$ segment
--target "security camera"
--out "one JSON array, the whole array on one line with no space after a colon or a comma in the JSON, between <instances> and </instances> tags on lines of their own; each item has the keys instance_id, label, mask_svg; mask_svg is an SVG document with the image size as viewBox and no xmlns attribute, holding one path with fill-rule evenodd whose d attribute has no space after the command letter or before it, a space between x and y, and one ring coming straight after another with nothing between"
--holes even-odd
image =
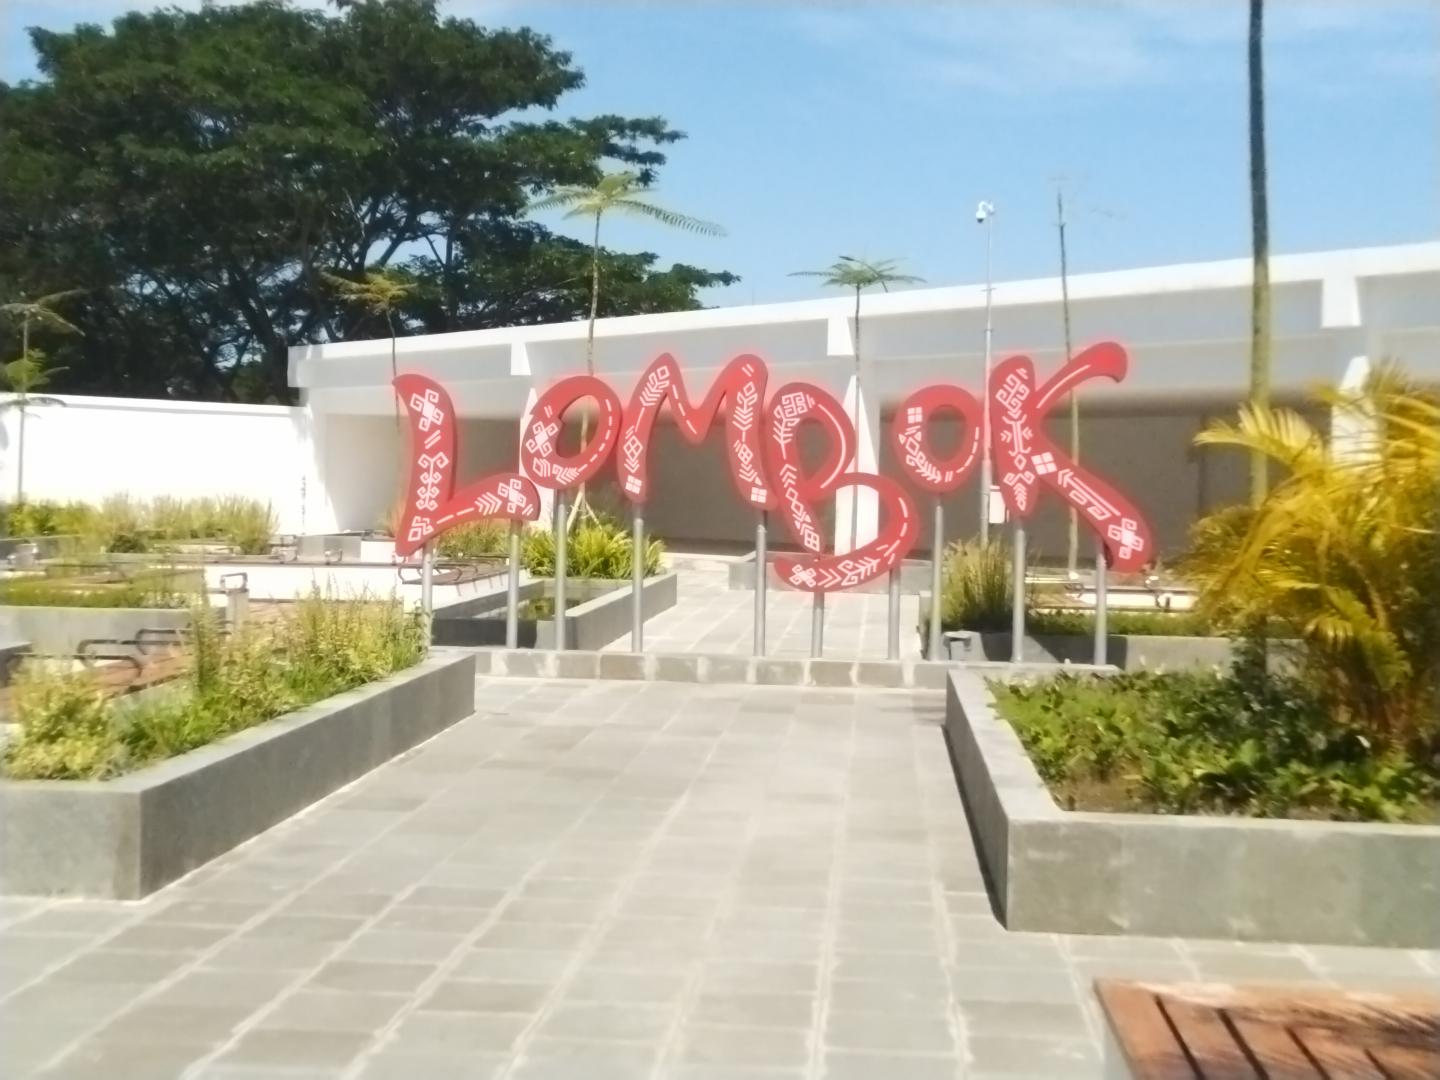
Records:
<instances>
[{"instance_id":1,"label":"security camera","mask_svg":"<svg viewBox=\"0 0 1440 1080\"><path fill-rule=\"evenodd\" d=\"M977 205L976 214L976 219L977 223L983 224L987 221L988 217L995 213L994 205L990 202L986 201L982 201Z\"/></svg>"}]
</instances>

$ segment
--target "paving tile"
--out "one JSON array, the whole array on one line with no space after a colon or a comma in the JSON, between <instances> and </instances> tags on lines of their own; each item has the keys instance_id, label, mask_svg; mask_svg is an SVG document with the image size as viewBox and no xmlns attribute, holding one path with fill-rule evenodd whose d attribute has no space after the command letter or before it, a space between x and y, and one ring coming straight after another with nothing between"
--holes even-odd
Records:
<instances>
[{"instance_id":1,"label":"paving tile","mask_svg":"<svg viewBox=\"0 0 1440 1080\"><path fill-rule=\"evenodd\" d=\"M262 1066L270 1068L325 1068L346 1066L363 1051L372 1038L369 1032L343 1031L303 1031L276 1029L256 1029L244 1033L234 1045L216 1059L218 1065Z\"/></svg>"},{"instance_id":2,"label":"paving tile","mask_svg":"<svg viewBox=\"0 0 1440 1080\"><path fill-rule=\"evenodd\" d=\"M106 983L155 983L170 975L177 969L192 962L194 958L186 953L95 949L84 952L55 970L48 978L63 982Z\"/></svg>"},{"instance_id":3,"label":"paving tile","mask_svg":"<svg viewBox=\"0 0 1440 1080\"><path fill-rule=\"evenodd\" d=\"M386 1045L388 1049L406 1053L435 1053L443 1055L482 1054L511 1051L531 1020L525 1015L427 1012L415 1012L403 1019Z\"/></svg>"},{"instance_id":4,"label":"paving tile","mask_svg":"<svg viewBox=\"0 0 1440 1080\"><path fill-rule=\"evenodd\" d=\"M809 995L773 993L750 991L708 990L697 999L690 1015L694 1022L702 1024L809 1029L813 1025L817 1012L817 999Z\"/></svg>"},{"instance_id":5,"label":"paving tile","mask_svg":"<svg viewBox=\"0 0 1440 1080\"><path fill-rule=\"evenodd\" d=\"M705 991L742 991L809 994L814 992L819 985L820 971L817 963L774 961L759 959L715 959L706 963L701 971Z\"/></svg>"},{"instance_id":6,"label":"paving tile","mask_svg":"<svg viewBox=\"0 0 1440 1080\"><path fill-rule=\"evenodd\" d=\"M79 1045L52 1067L34 1075L45 1080L154 1080L182 1075L188 1066L203 1059L213 1049L205 1045L109 1042L92 1038ZM12 1061L7 1052L6 1061Z\"/></svg>"},{"instance_id":7,"label":"paving tile","mask_svg":"<svg viewBox=\"0 0 1440 1080\"><path fill-rule=\"evenodd\" d=\"M267 910L268 906L259 902L226 901L218 900L180 900L161 908L145 920L150 925L168 924L237 927L254 919Z\"/></svg>"},{"instance_id":8,"label":"paving tile","mask_svg":"<svg viewBox=\"0 0 1440 1080\"><path fill-rule=\"evenodd\" d=\"M825 1045L830 1048L944 1054L955 1052L956 1044L951 1025L946 1017L916 1016L893 1012L884 1013L849 1011L832 1007L826 1016Z\"/></svg>"},{"instance_id":9,"label":"paving tile","mask_svg":"<svg viewBox=\"0 0 1440 1080\"><path fill-rule=\"evenodd\" d=\"M233 933L232 927L198 925L141 923L121 930L106 941L106 948L134 950L172 954L179 952L197 953L206 951Z\"/></svg>"},{"instance_id":10,"label":"paving tile","mask_svg":"<svg viewBox=\"0 0 1440 1080\"><path fill-rule=\"evenodd\" d=\"M671 971L629 971L587 967L578 972L564 988L564 995L567 1000L580 1000L667 1004L677 1001L685 989L688 980L684 973Z\"/></svg>"},{"instance_id":11,"label":"paving tile","mask_svg":"<svg viewBox=\"0 0 1440 1080\"><path fill-rule=\"evenodd\" d=\"M334 915L302 914L282 914L270 915L248 930L248 935L257 938L276 938L301 940L307 942L340 942L352 937L366 920L360 916L349 917Z\"/></svg>"},{"instance_id":12,"label":"paving tile","mask_svg":"<svg viewBox=\"0 0 1440 1080\"><path fill-rule=\"evenodd\" d=\"M968 1037L1025 1038L1078 1041L1091 1038L1080 1004L1058 1004L1054 1003L965 1001L959 1005L959 1015Z\"/></svg>"},{"instance_id":13,"label":"paving tile","mask_svg":"<svg viewBox=\"0 0 1440 1080\"><path fill-rule=\"evenodd\" d=\"M589 926L577 926L512 922L496 924L483 932L475 941L476 949L537 950L573 950L590 931Z\"/></svg>"},{"instance_id":14,"label":"paving tile","mask_svg":"<svg viewBox=\"0 0 1440 1080\"><path fill-rule=\"evenodd\" d=\"M881 1053L831 1050L825 1053L821 1075L824 1080L957 1080L964 1075L958 1056Z\"/></svg>"},{"instance_id":15,"label":"paving tile","mask_svg":"<svg viewBox=\"0 0 1440 1080\"><path fill-rule=\"evenodd\" d=\"M137 913L117 906L104 908L70 905L57 905L35 911L28 917L11 925L6 933L74 935L92 939L102 934L114 931L123 924L134 921Z\"/></svg>"},{"instance_id":16,"label":"paving tile","mask_svg":"<svg viewBox=\"0 0 1440 1080\"><path fill-rule=\"evenodd\" d=\"M558 1005L541 1024L537 1031L537 1037L565 1040L581 1040L659 1043L671 1025L676 1010L672 1007L631 1003L617 1004L589 1002L571 1002Z\"/></svg>"},{"instance_id":17,"label":"paving tile","mask_svg":"<svg viewBox=\"0 0 1440 1080\"><path fill-rule=\"evenodd\" d=\"M373 962L337 959L326 964L306 982L308 988L360 993L412 993L437 970L432 964Z\"/></svg>"},{"instance_id":18,"label":"paving tile","mask_svg":"<svg viewBox=\"0 0 1440 1080\"><path fill-rule=\"evenodd\" d=\"M948 988L942 982L932 983L894 982L882 980L860 980L838 979L829 984L829 999L830 1007L843 1011L898 1013L909 1015L945 1015L950 1008Z\"/></svg>"},{"instance_id":19,"label":"paving tile","mask_svg":"<svg viewBox=\"0 0 1440 1080\"><path fill-rule=\"evenodd\" d=\"M967 1040L971 1072L995 1075L1064 1076L1079 1075L1082 1070L1093 1070L1100 1066L1097 1048L1089 1041L1018 1039L994 1036L976 1035Z\"/></svg>"},{"instance_id":20,"label":"paving tile","mask_svg":"<svg viewBox=\"0 0 1440 1080\"><path fill-rule=\"evenodd\" d=\"M508 1054L479 1055L475 1054L445 1055L430 1053L403 1053L383 1050L366 1059L358 1074L359 1080L498 1080L512 1060Z\"/></svg>"},{"instance_id":21,"label":"paving tile","mask_svg":"<svg viewBox=\"0 0 1440 1080\"><path fill-rule=\"evenodd\" d=\"M464 979L483 979L503 981L555 982L566 972L573 961L573 954L565 951L518 950L493 948L467 951L451 971L452 976Z\"/></svg>"},{"instance_id":22,"label":"paving tile","mask_svg":"<svg viewBox=\"0 0 1440 1080\"><path fill-rule=\"evenodd\" d=\"M465 938L464 934L375 929L363 931L357 935L335 954L335 958L350 961L418 962L438 962L447 958L460 947Z\"/></svg>"},{"instance_id":23,"label":"paving tile","mask_svg":"<svg viewBox=\"0 0 1440 1080\"><path fill-rule=\"evenodd\" d=\"M528 1044L509 1076L510 1080L632 1080L648 1076L657 1059L659 1048L647 1044L564 1040L545 1038L537 1038Z\"/></svg>"},{"instance_id":24,"label":"paving tile","mask_svg":"<svg viewBox=\"0 0 1440 1080\"><path fill-rule=\"evenodd\" d=\"M977 968L957 972L952 991L957 1002L1029 1002L1067 1004L1074 1002L1077 994L1076 986L1068 974L1015 968Z\"/></svg>"},{"instance_id":25,"label":"paving tile","mask_svg":"<svg viewBox=\"0 0 1440 1080\"><path fill-rule=\"evenodd\" d=\"M407 1005L409 998L405 994L353 993L324 990L302 989L280 1000L255 1026L261 1029L276 1028L297 1031L364 1031L373 1032L382 1028Z\"/></svg>"},{"instance_id":26,"label":"paving tile","mask_svg":"<svg viewBox=\"0 0 1440 1080\"><path fill-rule=\"evenodd\" d=\"M538 1011L552 988L545 983L507 982L448 979L440 984L427 996L420 1001L419 1006L423 1010L454 1012L490 1012L532 1014Z\"/></svg>"},{"instance_id":27,"label":"paving tile","mask_svg":"<svg viewBox=\"0 0 1440 1080\"><path fill-rule=\"evenodd\" d=\"M261 970L288 970L297 972L312 969L336 950L336 944L328 941L306 941L281 938L255 938L243 932L223 945L219 950L204 957L204 966L214 969Z\"/></svg>"},{"instance_id":28,"label":"paving tile","mask_svg":"<svg viewBox=\"0 0 1440 1080\"><path fill-rule=\"evenodd\" d=\"M681 1035L680 1063L690 1065L800 1067L808 1064L810 1053L810 1031L687 1024Z\"/></svg>"}]
</instances>

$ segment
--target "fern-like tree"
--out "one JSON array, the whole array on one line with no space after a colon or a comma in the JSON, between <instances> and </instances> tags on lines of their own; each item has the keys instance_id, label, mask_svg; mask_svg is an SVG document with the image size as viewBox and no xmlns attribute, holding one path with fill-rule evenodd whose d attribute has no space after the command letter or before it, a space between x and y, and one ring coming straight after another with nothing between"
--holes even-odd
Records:
<instances>
[{"instance_id":1,"label":"fern-like tree","mask_svg":"<svg viewBox=\"0 0 1440 1080\"><path fill-rule=\"evenodd\" d=\"M50 380L65 368L48 366L44 353L37 348L32 348L24 355L0 367L0 384L14 395L0 404L0 410L14 409L18 415L18 427L16 457L16 505L24 504L24 484L26 421L29 409L36 406L59 406L65 404L58 399L34 393L49 384Z\"/></svg>"},{"instance_id":2,"label":"fern-like tree","mask_svg":"<svg viewBox=\"0 0 1440 1080\"><path fill-rule=\"evenodd\" d=\"M665 226L703 235L721 236L725 233L720 225L665 208L654 201L654 191L644 185L639 174L633 171L606 173L593 185L567 185L531 202L528 210L532 213L558 209L566 210L564 217L592 222L591 264L591 291L586 343L586 373L594 376L594 335L599 306L601 281L601 224L607 214L652 220ZM581 486L570 520L585 506L585 490ZM582 414L581 445L588 440L588 412Z\"/></svg>"},{"instance_id":3,"label":"fern-like tree","mask_svg":"<svg viewBox=\"0 0 1440 1080\"><path fill-rule=\"evenodd\" d=\"M1271 293L1268 262L1269 242L1266 152L1264 120L1263 35L1264 0L1249 0L1248 80L1249 185L1252 222L1252 263L1250 381L1249 400L1252 408L1263 410L1269 406L1271 377ZM1256 450L1251 453L1250 478L1250 504L1257 508L1264 500L1268 486L1268 460L1263 452Z\"/></svg>"},{"instance_id":4,"label":"fern-like tree","mask_svg":"<svg viewBox=\"0 0 1440 1080\"><path fill-rule=\"evenodd\" d=\"M861 397L861 297L864 290L878 286L887 293L890 285L921 283L923 278L899 272L897 261L892 259L874 261L843 255L827 268L820 270L794 272L789 276L820 277L826 286L854 289L854 350L855 414L852 418L858 436L860 424L859 412ZM855 549L858 533L858 499L851 495L850 550Z\"/></svg>"},{"instance_id":5,"label":"fern-like tree","mask_svg":"<svg viewBox=\"0 0 1440 1080\"><path fill-rule=\"evenodd\" d=\"M21 326L21 355L0 368L4 385L15 396L0 407L17 409L19 418L17 444L16 503L24 503L24 457L27 411L35 405L62 405L58 399L38 396L32 392L46 387L52 378L66 369L49 366L43 352L30 346L32 326L37 330L79 335L83 332L54 309L56 305L82 291L71 289L48 294L32 300L19 300L0 305L0 316Z\"/></svg>"},{"instance_id":6,"label":"fern-like tree","mask_svg":"<svg viewBox=\"0 0 1440 1080\"><path fill-rule=\"evenodd\" d=\"M1322 391L1318 400L1363 434L1341 454L1295 410L1245 405L1236 424L1216 423L1196 438L1197 444L1236 447L1275 463L1282 478L1256 509L1235 506L1201 521L1187 570L1200 587L1200 603L1211 615L1247 633L1269 622L1284 634L1299 636L1302 671L1337 713L1370 739L1426 757L1440 751L1440 522L1440 398L1417 390L1394 366L1381 365L1360 391Z\"/></svg>"},{"instance_id":7,"label":"fern-like tree","mask_svg":"<svg viewBox=\"0 0 1440 1080\"><path fill-rule=\"evenodd\" d=\"M396 354L397 338L394 317L401 305L414 294L417 285L406 273L392 269L364 272L358 281L322 270L322 278L344 301L361 308L369 314L383 318L389 334L392 381L398 374Z\"/></svg>"}]
</instances>

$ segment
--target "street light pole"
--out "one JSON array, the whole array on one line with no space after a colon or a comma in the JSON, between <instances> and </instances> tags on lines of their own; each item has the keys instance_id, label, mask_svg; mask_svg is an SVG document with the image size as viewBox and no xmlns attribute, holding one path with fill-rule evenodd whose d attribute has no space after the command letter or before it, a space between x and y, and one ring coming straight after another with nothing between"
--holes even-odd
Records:
<instances>
[{"instance_id":1,"label":"street light pole","mask_svg":"<svg viewBox=\"0 0 1440 1080\"><path fill-rule=\"evenodd\" d=\"M979 532L982 545L989 542L989 507L992 473L990 430L990 397L989 386L992 363L993 329L992 304L993 287L992 270L993 233L992 220L996 211L993 203L981 200L976 209L976 221L985 228L986 242L986 284L984 378L982 397L981 467Z\"/></svg>"}]
</instances>

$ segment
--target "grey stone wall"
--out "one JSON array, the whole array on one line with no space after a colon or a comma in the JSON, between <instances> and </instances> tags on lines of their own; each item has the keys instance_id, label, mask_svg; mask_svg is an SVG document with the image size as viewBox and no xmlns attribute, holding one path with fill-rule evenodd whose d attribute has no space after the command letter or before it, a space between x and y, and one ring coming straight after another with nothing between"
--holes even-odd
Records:
<instances>
[{"instance_id":1,"label":"grey stone wall","mask_svg":"<svg viewBox=\"0 0 1440 1080\"><path fill-rule=\"evenodd\" d=\"M265 830L474 712L475 660L469 653L438 652L416 667L385 680L334 697L175 758L108 781L0 781L0 893L26 895L54 895L133 899L146 895Z\"/></svg>"},{"instance_id":2,"label":"grey stone wall","mask_svg":"<svg viewBox=\"0 0 1440 1080\"><path fill-rule=\"evenodd\" d=\"M76 652L81 642L92 639L132 641L144 630L177 631L190 627L190 612L181 609L46 607L0 605L0 640L19 640L31 642L32 651L38 654L68 655Z\"/></svg>"},{"instance_id":3,"label":"grey stone wall","mask_svg":"<svg viewBox=\"0 0 1440 1080\"><path fill-rule=\"evenodd\" d=\"M976 843L1008 929L1048 932L1189 937L1421 948L1440 947L1440 827L1428 826L1063 811L1055 804L1013 730L995 715L984 679L971 671L955 671L949 679L945 728Z\"/></svg>"}]
</instances>

